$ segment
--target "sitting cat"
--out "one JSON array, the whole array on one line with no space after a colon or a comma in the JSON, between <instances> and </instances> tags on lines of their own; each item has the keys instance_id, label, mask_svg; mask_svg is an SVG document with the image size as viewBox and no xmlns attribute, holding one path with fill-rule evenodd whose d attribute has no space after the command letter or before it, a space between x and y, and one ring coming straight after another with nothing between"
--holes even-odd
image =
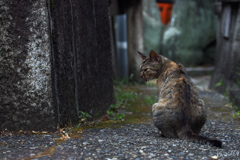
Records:
<instances>
[{"instance_id":1,"label":"sitting cat","mask_svg":"<svg viewBox=\"0 0 240 160\"><path fill-rule=\"evenodd\" d=\"M222 147L222 142L218 140L212 140L199 135L198 135L207 118L205 106L203 100L199 99L196 88L189 78L183 65L172 61L163 56L159 55L156 52L152 51L149 53L149 57L139 52L138 52L142 59L142 63L140 66L140 75L142 79L146 81L157 78L157 86L159 93L159 98L157 103L153 104L152 109L153 116L153 120L155 125L161 132L164 137L185 139L202 144L209 144L218 147Z\"/></svg>"}]
</instances>

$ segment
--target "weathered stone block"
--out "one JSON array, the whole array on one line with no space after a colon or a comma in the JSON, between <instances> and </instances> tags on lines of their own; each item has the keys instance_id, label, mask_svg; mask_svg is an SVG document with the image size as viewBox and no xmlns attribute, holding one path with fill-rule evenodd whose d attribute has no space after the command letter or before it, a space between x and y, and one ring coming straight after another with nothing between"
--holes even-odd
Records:
<instances>
[{"instance_id":1,"label":"weathered stone block","mask_svg":"<svg viewBox=\"0 0 240 160\"><path fill-rule=\"evenodd\" d=\"M5 128L13 130L23 129L30 130L55 130L57 123L56 116L53 105L51 68L51 61L49 31L48 16L45 0L41 0L33 2L29 0L25 0L20 2L4 0L0 4L1 23L2 23L1 29L0 50L1 54L0 61L0 88L1 92L0 99L0 128Z\"/></svg>"},{"instance_id":2,"label":"weathered stone block","mask_svg":"<svg viewBox=\"0 0 240 160\"><path fill-rule=\"evenodd\" d=\"M54 1L53 12L53 16L54 24L53 28L55 36L54 43L54 51L56 63L55 69L57 73L56 84L57 82L58 91L57 95L59 100L58 106L59 110L61 124L65 124L70 122L77 123L78 119L79 111L87 112L94 117L104 114L113 101L113 74L111 53L110 28L108 10L108 5L107 1L95 1L74 0L70 1Z\"/></svg>"},{"instance_id":3,"label":"weathered stone block","mask_svg":"<svg viewBox=\"0 0 240 160\"><path fill-rule=\"evenodd\" d=\"M1 53L0 60L0 129L22 130L47 130L51 131L56 129L57 124L63 125L71 123L77 123L79 119L79 111L88 112L94 118L105 113L108 108L113 101L112 66L110 35L110 28L108 12L108 1L87 1L83 0L61 1L50 1L41 0L35 1L26 0L19 2L4 0L0 2L1 30L0 49Z\"/></svg>"}]
</instances>

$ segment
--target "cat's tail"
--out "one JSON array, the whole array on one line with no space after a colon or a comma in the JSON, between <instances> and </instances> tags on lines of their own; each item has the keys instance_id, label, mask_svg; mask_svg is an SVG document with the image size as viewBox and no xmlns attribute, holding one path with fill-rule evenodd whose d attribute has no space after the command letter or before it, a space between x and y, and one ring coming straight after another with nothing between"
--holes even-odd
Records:
<instances>
[{"instance_id":1,"label":"cat's tail","mask_svg":"<svg viewBox=\"0 0 240 160\"><path fill-rule=\"evenodd\" d=\"M194 134L192 130L190 129L183 131L178 134L179 138L182 139L189 140L196 143L202 144L206 145L204 144L208 144L212 146L216 146L217 147L222 148L222 142L219 140L214 140L198 135Z\"/></svg>"}]
</instances>

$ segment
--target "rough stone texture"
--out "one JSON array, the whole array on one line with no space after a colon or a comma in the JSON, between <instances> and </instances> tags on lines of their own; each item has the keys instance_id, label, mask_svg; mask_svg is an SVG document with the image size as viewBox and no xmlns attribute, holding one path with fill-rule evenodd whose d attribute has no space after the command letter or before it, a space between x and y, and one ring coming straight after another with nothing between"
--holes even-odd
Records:
<instances>
[{"instance_id":1,"label":"rough stone texture","mask_svg":"<svg viewBox=\"0 0 240 160\"><path fill-rule=\"evenodd\" d=\"M158 10L157 4L155 0L143 0L142 5L143 3L143 17L144 35L144 51L141 51L148 54L150 50L153 50L157 52L157 53L161 53L161 48L162 40L163 30L165 27L161 22L161 18L159 12L159 8Z\"/></svg>"},{"instance_id":2,"label":"rough stone texture","mask_svg":"<svg viewBox=\"0 0 240 160\"><path fill-rule=\"evenodd\" d=\"M47 9L45 0L34 1L26 0L21 0L17 2L14 0L1 0L0 5L1 29L0 48L0 92L0 128L4 129L17 130L21 129L30 130L53 130L57 127L56 115L54 115L53 98L52 93L50 52L49 29Z\"/></svg>"},{"instance_id":3,"label":"rough stone texture","mask_svg":"<svg viewBox=\"0 0 240 160\"><path fill-rule=\"evenodd\" d=\"M80 0L72 0L68 1L54 1L53 10L53 15L54 47L54 51L56 67L56 84L57 82L59 104L58 105L60 116L60 120L63 125L70 122L74 123L78 122L78 112L80 111L87 112L94 117L105 113L108 108L113 101L112 68L111 46L110 39L110 28L108 10L108 1Z\"/></svg>"},{"instance_id":4,"label":"rough stone texture","mask_svg":"<svg viewBox=\"0 0 240 160\"><path fill-rule=\"evenodd\" d=\"M223 93L228 92L226 91L231 90L233 91L240 87L239 85L240 79L240 23L240 4L239 2L237 3L223 3L222 7L222 11L220 17L220 22L218 27L217 44L217 49L215 57L215 69L213 73L210 85L210 88L215 89ZM223 81L222 82L221 86L217 87L215 86L219 81ZM227 14L228 14L230 8L230 17L228 18ZM235 96L239 96L240 92L238 95ZM234 99L233 97L230 99Z\"/></svg>"},{"instance_id":5,"label":"rough stone texture","mask_svg":"<svg viewBox=\"0 0 240 160\"><path fill-rule=\"evenodd\" d=\"M138 54L137 55L137 51L143 51L144 47L143 30L143 25L142 6L142 0L133 0L128 2L129 4L127 11L127 23L128 37L127 42L128 40L128 56L129 72L130 80L133 80L137 82L142 82L142 80L139 75L139 67L142 61Z\"/></svg>"},{"instance_id":6,"label":"rough stone texture","mask_svg":"<svg viewBox=\"0 0 240 160\"><path fill-rule=\"evenodd\" d=\"M214 42L215 40L217 19L213 12L213 1L205 0L176 0L173 8L171 21L164 32L163 43L163 49L162 51L163 55L173 60L178 61L188 66L193 65L197 65L203 63L203 58L211 63L215 50L214 51L215 46Z\"/></svg>"},{"instance_id":7,"label":"rough stone texture","mask_svg":"<svg viewBox=\"0 0 240 160\"><path fill-rule=\"evenodd\" d=\"M17 2L12 0L10 1L4 0L0 2L1 31L0 46L1 55L0 62L0 130L7 128L9 130L55 130L58 122L62 125L73 123L77 123L79 119L79 111L87 112L95 118L105 113L108 108L113 101L112 66L110 35L110 28L108 10L108 1L89 1L81 0L59 1L41 0L37 1L23 0ZM51 12L51 16L47 13Z\"/></svg>"}]
</instances>

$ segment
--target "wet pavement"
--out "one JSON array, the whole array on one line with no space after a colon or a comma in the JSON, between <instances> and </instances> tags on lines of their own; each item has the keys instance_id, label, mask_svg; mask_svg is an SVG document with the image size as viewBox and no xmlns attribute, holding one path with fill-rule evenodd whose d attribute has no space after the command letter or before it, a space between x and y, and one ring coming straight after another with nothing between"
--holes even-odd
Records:
<instances>
[{"instance_id":1,"label":"wet pavement","mask_svg":"<svg viewBox=\"0 0 240 160\"><path fill-rule=\"evenodd\" d=\"M50 134L50 133L30 135L25 134L19 135L14 135L0 136L0 159L71 159L128 159L140 160L143 159L220 159L240 159L240 122L233 119L233 110L227 98L220 94L214 92L208 89L208 84L210 79L209 75L192 79L199 89L199 96L204 100L208 110L208 119L206 123L203 127L200 134L206 137L220 139L223 143L223 149L177 139L164 138L160 137L157 129L153 126L151 116L151 104L147 105L143 102L143 98L122 110L126 115L125 121L115 122L111 120L97 124L89 129L83 128L78 128L74 134L69 134L70 138L63 139L56 133ZM125 90L133 91L138 93L142 93L141 97L149 95L157 95L157 91L155 86L141 86L139 85L126 87Z\"/></svg>"}]
</instances>

